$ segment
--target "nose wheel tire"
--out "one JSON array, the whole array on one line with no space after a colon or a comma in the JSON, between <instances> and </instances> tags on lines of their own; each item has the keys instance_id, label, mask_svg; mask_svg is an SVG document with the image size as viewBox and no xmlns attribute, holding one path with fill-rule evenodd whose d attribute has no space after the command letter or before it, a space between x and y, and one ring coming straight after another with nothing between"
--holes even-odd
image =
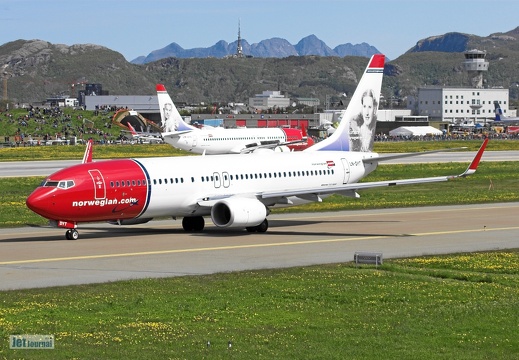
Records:
<instances>
[{"instance_id":1,"label":"nose wheel tire","mask_svg":"<svg viewBox=\"0 0 519 360\"><path fill-rule=\"evenodd\" d=\"M65 235L67 240L77 240L79 238L79 234L77 230L75 229L70 229L68 230L67 230Z\"/></svg>"}]
</instances>

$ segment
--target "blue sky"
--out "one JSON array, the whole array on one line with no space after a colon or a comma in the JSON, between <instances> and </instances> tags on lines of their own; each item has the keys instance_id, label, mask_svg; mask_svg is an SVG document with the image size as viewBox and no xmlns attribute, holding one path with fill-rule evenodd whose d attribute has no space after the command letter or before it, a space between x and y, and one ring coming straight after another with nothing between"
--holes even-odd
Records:
<instances>
[{"instance_id":1,"label":"blue sky","mask_svg":"<svg viewBox=\"0 0 519 360\"><path fill-rule=\"evenodd\" d=\"M308 35L314 34L332 48L343 43L357 44L364 42L374 46L391 59L398 57L424 38L449 32L458 32L484 36L497 32L506 32L519 26L517 0L409 0L405 1L379 0L222 0L42 0L0 0L1 44L20 39L41 39L49 42L69 45L90 43L104 46L121 53L129 61L175 42L184 48L208 47L220 40L231 42L237 39L238 20L241 22L241 36L251 44L275 37L287 39L290 43L295 44Z\"/></svg>"}]
</instances>

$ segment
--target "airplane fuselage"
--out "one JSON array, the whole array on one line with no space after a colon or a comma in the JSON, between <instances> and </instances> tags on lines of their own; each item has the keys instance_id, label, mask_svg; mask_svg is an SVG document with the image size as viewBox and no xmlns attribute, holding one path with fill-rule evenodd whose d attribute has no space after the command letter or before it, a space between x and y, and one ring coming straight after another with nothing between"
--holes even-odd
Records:
<instances>
[{"instance_id":1,"label":"airplane fuselage","mask_svg":"<svg viewBox=\"0 0 519 360\"><path fill-rule=\"evenodd\" d=\"M201 154L205 152L207 155L245 152L249 148L298 141L303 141L302 131L298 129L272 128L238 129L224 129L216 128L209 130L195 130L184 133L174 137L164 137L165 142L177 148L191 152Z\"/></svg>"},{"instance_id":2,"label":"airplane fuselage","mask_svg":"<svg viewBox=\"0 0 519 360\"><path fill-rule=\"evenodd\" d=\"M27 201L29 208L44 217L52 220L72 223L158 217L163 216L202 216L209 215L217 202L224 199L241 211L241 205L237 199L250 199L253 204L263 206L295 205L309 201L307 197L296 197L273 196L262 198L261 194L312 189L333 188L348 183L354 183L375 169L376 165L365 165L361 159L377 154L367 153L324 152L308 152L238 155L230 157L224 155L185 157L112 160L82 164L61 170L49 176L29 197Z\"/></svg>"}]
</instances>

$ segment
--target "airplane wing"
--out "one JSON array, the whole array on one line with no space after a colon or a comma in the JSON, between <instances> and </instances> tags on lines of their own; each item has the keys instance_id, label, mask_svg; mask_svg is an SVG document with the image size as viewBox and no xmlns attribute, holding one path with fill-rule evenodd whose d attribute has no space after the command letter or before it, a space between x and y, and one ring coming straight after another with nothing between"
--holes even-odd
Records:
<instances>
[{"instance_id":1,"label":"airplane wing","mask_svg":"<svg viewBox=\"0 0 519 360\"><path fill-rule=\"evenodd\" d=\"M463 173L455 175L421 178L357 183L338 185L333 187L319 188L312 188L282 191L268 192L264 192L257 194L249 194L250 197L255 197L266 202L270 199L278 203L291 203L290 197L296 197L311 201L322 202L321 195L338 194L358 198L360 197L356 191L370 188L417 184L423 183L442 182L466 177L475 173L488 142L488 137L483 143L473 159L471 163ZM208 196L197 200L196 203L202 207L211 207L219 201L234 196L233 194L220 194L213 196ZM419 154L430 153L425 152Z\"/></svg>"},{"instance_id":2,"label":"airplane wing","mask_svg":"<svg viewBox=\"0 0 519 360\"><path fill-rule=\"evenodd\" d=\"M438 182L448 181L453 179L466 177L475 173L488 142L488 138L486 138L469 166L463 173L456 175L398 180L381 181L373 182L367 182L347 184L324 188L325 189L300 189L292 191L265 192L258 195L260 199L266 199L279 197L284 198L294 196L315 201L320 201L319 195L338 193L354 197L360 197L356 192L357 190L380 187L403 185ZM377 160L375 158L368 160Z\"/></svg>"},{"instance_id":3,"label":"airplane wing","mask_svg":"<svg viewBox=\"0 0 519 360\"><path fill-rule=\"evenodd\" d=\"M292 145L304 143L306 142L306 139L302 138L304 139L285 142L280 142L276 140L268 141L263 141L259 144L255 143L252 143L247 145L238 152L241 154L246 154L254 152L255 150L262 149L273 149L277 147L283 146L287 146Z\"/></svg>"},{"instance_id":4,"label":"airplane wing","mask_svg":"<svg viewBox=\"0 0 519 360\"><path fill-rule=\"evenodd\" d=\"M276 147L284 145L284 143L282 143L277 140L273 140L271 141L263 141L258 144L256 142L248 144L244 147L240 149L239 153L244 154L253 152L258 149L272 149Z\"/></svg>"},{"instance_id":5,"label":"airplane wing","mask_svg":"<svg viewBox=\"0 0 519 360\"><path fill-rule=\"evenodd\" d=\"M167 132L161 133L161 136L164 138L173 138L178 137L181 135L192 132L194 130L184 130L182 131Z\"/></svg>"},{"instance_id":6,"label":"airplane wing","mask_svg":"<svg viewBox=\"0 0 519 360\"><path fill-rule=\"evenodd\" d=\"M408 153L399 154L383 155L376 157L364 159L363 162L368 163L378 162L382 162L387 160L391 160L409 157L417 156L421 155L428 154L443 152L463 150L467 148L468 147L460 147L458 148L454 148L435 150L422 152Z\"/></svg>"}]
</instances>

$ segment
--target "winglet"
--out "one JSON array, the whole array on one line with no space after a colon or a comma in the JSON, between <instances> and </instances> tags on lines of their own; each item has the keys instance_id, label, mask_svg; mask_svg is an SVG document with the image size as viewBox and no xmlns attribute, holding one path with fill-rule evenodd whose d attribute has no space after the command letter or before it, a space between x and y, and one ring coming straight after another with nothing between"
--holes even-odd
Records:
<instances>
[{"instance_id":1,"label":"winglet","mask_svg":"<svg viewBox=\"0 0 519 360\"><path fill-rule=\"evenodd\" d=\"M458 177L465 177L474 174L479 164L486 147L489 140L488 136L484 141L474 158L469 166L465 171L465 172L459 175Z\"/></svg>"},{"instance_id":2,"label":"winglet","mask_svg":"<svg viewBox=\"0 0 519 360\"><path fill-rule=\"evenodd\" d=\"M93 145L93 141L91 138L87 143L85 151L82 162L83 164L92 162Z\"/></svg>"}]
</instances>

